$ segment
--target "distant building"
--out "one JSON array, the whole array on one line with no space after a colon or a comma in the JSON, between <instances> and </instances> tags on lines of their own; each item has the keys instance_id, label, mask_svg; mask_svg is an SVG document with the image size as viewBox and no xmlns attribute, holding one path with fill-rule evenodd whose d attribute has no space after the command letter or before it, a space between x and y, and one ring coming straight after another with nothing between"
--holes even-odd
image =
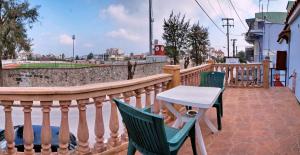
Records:
<instances>
[{"instance_id":1,"label":"distant building","mask_svg":"<svg viewBox=\"0 0 300 155\"><path fill-rule=\"evenodd\" d=\"M31 53L32 52L21 51L17 53L17 60L21 61L25 61L29 58L28 57Z\"/></svg>"},{"instance_id":2,"label":"distant building","mask_svg":"<svg viewBox=\"0 0 300 155\"><path fill-rule=\"evenodd\" d=\"M94 59L102 61L108 61L109 59L109 55L105 53L103 54L94 55Z\"/></svg>"},{"instance_id":3,"label":"distant building","mask_svg":"<svg viewBox=\"0 0 300 155\"><path fill-rule=\"evenodd\" d=\"M263 61L265 57L269 56L271 61L275 64L275 60L276 52L279 51L283 51L287 50L287 44L281 44L277 43L277 37L278 35L284 27L284 22L287 15L287 13L285 12L258 12L260 13L255 13L255 17L250 19L246 19L247 25L248 23L249 28L248 32L246 34L245 39L248 43L252 44L254 49L253 60L255 62L261 62Z\"/></svg>"},{"instance_id":4,"label":"distant building","mask_svg":"<svg viewBox=\"0 0 300 155\"><path fill-rule=\"evenodd\" d=\"M124 51L118 48L110 48L106 50L106 54L108 55L110 60L115 61L121 61L125 59L124 52Z\"/></svg>"}]
</instances>

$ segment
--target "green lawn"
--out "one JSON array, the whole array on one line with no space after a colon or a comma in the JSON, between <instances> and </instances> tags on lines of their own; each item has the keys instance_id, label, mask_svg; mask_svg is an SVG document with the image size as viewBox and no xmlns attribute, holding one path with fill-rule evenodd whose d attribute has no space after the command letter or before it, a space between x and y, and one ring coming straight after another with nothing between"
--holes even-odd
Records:
<instances>
[{"instance_id":1,"label":"green lawn","mask_svg":"<svg viewBox=\"0 0 300 155\"><path fill-rule=\"evenodd\" d=\"M22 64L16 68L76 68L89 67L94 66L96 65L88 64L79 64L63 63L34 63L30 64Z\"/></svg>"}]
</instances>

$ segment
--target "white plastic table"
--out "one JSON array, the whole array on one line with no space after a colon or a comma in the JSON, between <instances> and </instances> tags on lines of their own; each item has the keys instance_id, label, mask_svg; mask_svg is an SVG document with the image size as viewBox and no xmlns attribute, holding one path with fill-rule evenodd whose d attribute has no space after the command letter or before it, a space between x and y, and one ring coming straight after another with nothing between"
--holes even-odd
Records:
<instances>
[{"instance_id":1,"label":"white plastic table","mask_svg":"<svg viewBox=\"0 0 300 155\"><path fill-rule=\"evenodd\" d=\"M176 87L160 93L157 95L157 99L163 101L164 101L165 105L170 112L177 118L173 126L177 128L178 127L184 122L188 121L189 117L184 116L179 113L173 106L173 103L185 106L191 106L197 108L198 108L198 114L194 117L196 117L197 121L195 125L196 139L198 142L200 148L203 155L207 155L207 154L201 131L200 126L198 121L203 117L203 118L205 122L211 130L214 133L218 132L217 128L213 125L211 121L205 116L205 112L210 108L211 108L220 95L222 90L220 88L210 87L205 87L185 86L178 86Z\"/></svg>"}]
</instances>

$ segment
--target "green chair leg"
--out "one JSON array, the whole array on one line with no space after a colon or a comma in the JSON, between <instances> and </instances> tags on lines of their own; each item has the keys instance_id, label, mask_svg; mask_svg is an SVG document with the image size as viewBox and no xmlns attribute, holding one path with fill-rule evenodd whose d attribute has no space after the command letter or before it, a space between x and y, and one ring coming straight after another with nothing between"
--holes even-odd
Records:
<instances>
[{"instance_id":1,"label":"green chair leg","mask_svg":"<svg viewBox=\"0 0 300 155\"><path fill-rule=\"evenodd\" d=\"M217 118L218 130L221 130L222 129L221 118L221 106L219 105L214 108L216 108Z\"/></svg>"},{"instance_id":2,"label":"green chair leg","mask_svg":"<svg viewBox=\"0 0 300 155\"><path fill-rule=\"evenodd\" d=\"M189 133L189 135L191 142L193 153L193 155L197 155L196 143L195 138L195 127L192 127L192 128Z\"/></svg>"},{"instance_id":3,"label":"green chair leg","mask_svg":"<svg viewBox=\"0 0 300 155\"><path fill-rule=\"evenodd\" d=\"M136 151L136 149L132 144L129 140L128 149L127 155L134 155Z\"/></svg>"}]
</instances>

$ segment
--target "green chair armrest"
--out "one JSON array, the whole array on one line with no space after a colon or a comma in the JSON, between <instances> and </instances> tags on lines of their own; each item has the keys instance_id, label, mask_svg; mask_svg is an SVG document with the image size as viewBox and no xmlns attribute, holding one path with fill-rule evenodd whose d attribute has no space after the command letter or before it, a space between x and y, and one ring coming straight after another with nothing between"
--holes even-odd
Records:
<instances>
[{"instance_id":1,"label":"green chair armrest","mask_svg":"<svg viewBox=\"0 0 300 155\"><path fill-rule=\"evenodd\" d=\"M151 113L151 110L152 106L148 106L150 107L146 107L142 108L142 112L143 111L150 113Z\"/></svg>"},{"instance_id":2,"label":"green chair armrest","mask_svg":"<svg viewBox=\"0 0 300 155\"><path fill-rule=\"evenodd\" d=\"M185 124L182 129L181 129L168 141L170 145L176 145L180 142L185 139L187 135L188 135L191 128L195 126L194 125L196 121L196 119L194 118L192 118L186 123Z\"/></svg>"}]
</instances>

